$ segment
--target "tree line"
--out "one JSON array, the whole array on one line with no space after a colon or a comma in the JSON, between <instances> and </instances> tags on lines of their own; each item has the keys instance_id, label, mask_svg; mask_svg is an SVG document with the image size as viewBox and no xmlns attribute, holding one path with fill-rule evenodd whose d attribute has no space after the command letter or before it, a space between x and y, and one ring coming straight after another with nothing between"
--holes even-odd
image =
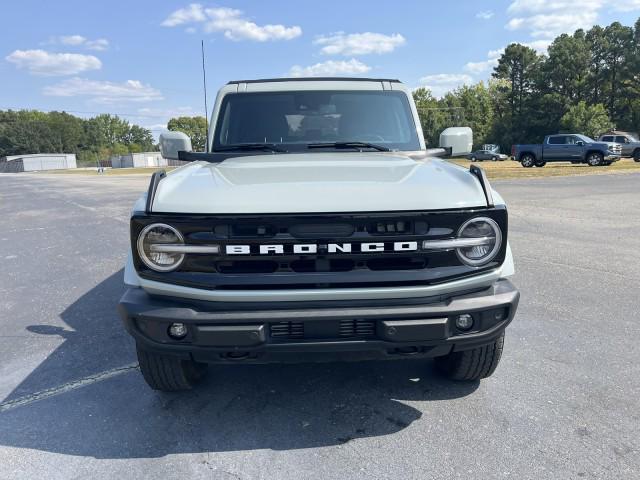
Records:
<instances>
[{"instance_id":1,"label":"tree line","mask_svg":"<svg viewBox=\"0 0 640 480\"><path fill-rule=\"evenodd\" d=\"M132 124L116 115L104 114L86 119L75 116L65 112L45 112L34 110L0 111L0 157L23 154L40 153L75 153L80 165L95 165L98 161L107 160L110 156L136 152L157 150L152 134L148 129Z\"/></svg>"},{"instance_id":2,"label":"tree line","mask_svg":"<svg viewBox=\"0 0 640 480\"><path fill-rule=\"evenodd\" d=\"M615 22L606 27L596 26L586 31L580 29L571 34L563 34L555 38L548 48L546 54L540 54L528 46L514 43L506 47L493 71L491 80L458 88L437 99L428 89L422 88L413 91L427 145L438 145L440 131L454 124L473 128L475 147L487 143L499 144L504 152L509 152L513 143L539 143L545 135L565 131L585 134L594 137L612 128L634 132L640 131L640 18L632 28Z\"/></svg>"}]
</instances>

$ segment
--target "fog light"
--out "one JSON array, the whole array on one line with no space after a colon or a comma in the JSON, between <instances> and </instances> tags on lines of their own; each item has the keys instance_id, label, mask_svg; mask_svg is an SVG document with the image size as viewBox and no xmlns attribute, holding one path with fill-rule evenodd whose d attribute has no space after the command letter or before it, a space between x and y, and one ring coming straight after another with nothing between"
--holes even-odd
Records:
<instances>
[{"instance_id":1,"label":"fog light","mask_svg":"<svg viewBox=\"0 0 640 480\"><path fill-rule=\"evenodd\" d=\"M457 316L455 321L456 327L460 330L466 330L464 331L471 329L473 325L473 317L469 314L462 314L458 316Z\"/></svg>"},{"instance_id":2,"label":"fog light","mask_svg":"<svg viewBox=\"0 0 640 480\"><path fill-rule=\"evenodd\" d=\"M168 332L169 336L177 340L183 339L187 334L187 328L185 324L181 323L174 323L170 325Z\"/></svg>"}]
</instances>

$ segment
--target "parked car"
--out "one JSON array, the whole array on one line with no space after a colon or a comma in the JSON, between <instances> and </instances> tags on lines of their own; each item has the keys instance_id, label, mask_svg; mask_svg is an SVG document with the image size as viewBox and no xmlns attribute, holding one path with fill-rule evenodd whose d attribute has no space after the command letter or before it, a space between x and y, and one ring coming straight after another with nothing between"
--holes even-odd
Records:
<instances>
[{"instance_id":1,"label":"parked car","mask_svg":"<svg viewBox=\"0 0 640 480\"><path fill-rule=\"evenodd\" d=\"M190 389L205 373L206 363L254 363L435 357L436 365L449 379L475 381L492 375L503 352L504 332L516 312L520 293L507 277L515 273L509 244L507 207L476 164L467 169L428 155L411 89L394 79L320 79L280 79L230 82L219 91L211 119L210 153L192 152L188 136L175 131L159 136L163 157L192 162L168 173L154 172L147 193L137 200L130 221L130 240L124 278L128 288L118 307L126 328L135 339L141 373L152 388L165 391Z\"/></svg>"},{"instance_id":2,"label":"parked car","mask_svg":"<svg viewBox=\"0 0 640 480\"><path fill-rule=\"evenodd\" d=\"M616 132L614 133L605 134L600 136L599 141L606 142L614 142L621 145L621 157L632 157L636 162L640 162L640 140L633 135L627 132Z\"/></svg>"},{"instance_id":3,"label":"parked car","mask_svg":"<svg viewBox=\"0 0 640 480\"><path fill-rule=\"evenodd\" d=\"M621 146L615 143L611 144L596 141L584 135L578 134L558 134L545 136L543 144L512 145L512 158L528 168L535 166L542 167L548 162L570 162L575 164L586 163L591 166L609 165L621 158Z\"/></svg>"},{"instance_id":4,"label":"parked car","mask_svg":"<svg viewBox=\"0 0 640 480\"><path fill-rule=\"evenodd\" d=\"M485 150L478 150L470 153L466 157L473 162L478 161L490 160L497 161L503 161L507 159L506 155L490 150L483 149Z\"/></svg>"}]
</instances>

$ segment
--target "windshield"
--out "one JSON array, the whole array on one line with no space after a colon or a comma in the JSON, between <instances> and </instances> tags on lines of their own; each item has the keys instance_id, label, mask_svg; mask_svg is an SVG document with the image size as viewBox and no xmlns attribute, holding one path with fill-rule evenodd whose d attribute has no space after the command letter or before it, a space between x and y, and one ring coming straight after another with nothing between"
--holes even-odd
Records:
<instances>
[{"instance_id":1,"label":"windshield","mask_svg":"<svg viewBox=\"0 0 640 480\"><path fill-rule=\"evenodd\" d=\"M236 145L261 143L277 145L288 151L307 150L309 144L349 143L356 142L369 143L395 150L421 150L410 106L406 94L392 91L297 91L293 92L264 92L228 94L223 99L213 139L213 151Z\"/></svg>"}]
</instances>

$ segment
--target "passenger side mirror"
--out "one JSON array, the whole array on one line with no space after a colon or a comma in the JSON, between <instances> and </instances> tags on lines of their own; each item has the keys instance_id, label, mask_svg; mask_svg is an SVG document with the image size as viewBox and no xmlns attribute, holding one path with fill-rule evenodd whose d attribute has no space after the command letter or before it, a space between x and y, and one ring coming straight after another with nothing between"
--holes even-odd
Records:
<instances>
[{"instance_id":1,"label":"passenger side mirror","mask_svg":"<svg viewBox=\"0 0 640 480\"><path fill-rule=\"evenodd\" d=\"M580 146L584 146L584 142L580 140L576 142L576 145Z\"/></svg>"},{"instance_id":2,"label":"passenger side mirror","mask_svg":"<svg viewBox=\"0 0 640 480\"><path fill-rule=\"evenodd\" d=\"M178 151L192 152L192 147L191 140L184 132L167 132L160 134L159 138L160 150L163 157L167 159L179 160Z\"/></svg>"}]
</instances>

